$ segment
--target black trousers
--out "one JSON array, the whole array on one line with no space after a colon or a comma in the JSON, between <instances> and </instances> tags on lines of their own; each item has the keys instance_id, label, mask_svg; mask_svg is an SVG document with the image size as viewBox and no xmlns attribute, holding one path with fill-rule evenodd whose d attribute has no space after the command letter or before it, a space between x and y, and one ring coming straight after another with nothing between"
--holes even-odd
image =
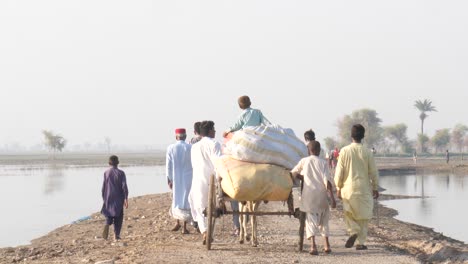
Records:
<instances>
[{"instance_id":1,"label":"black trousers","mask_svg":"<svg viewBox=\"0 0 468 264\"><path fill-rule=\"evenodd\" d=\"M115 217L106 216L106 224L109 225L114 225L114 230L115 236L116 238L120 238L120 234L123 222L123 209L122 212L119 216Z\"/></svg>"}]
</instances>

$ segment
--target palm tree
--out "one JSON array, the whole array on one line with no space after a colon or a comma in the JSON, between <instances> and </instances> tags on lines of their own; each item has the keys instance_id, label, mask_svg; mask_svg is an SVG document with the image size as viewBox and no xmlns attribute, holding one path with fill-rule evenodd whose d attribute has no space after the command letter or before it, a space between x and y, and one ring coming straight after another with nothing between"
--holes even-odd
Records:
<instances>
[{"instance_id":1,"label":"palm tree","mask_svg":"<svg viewBox=\"0 0 468 264\"><path fill-rule=\"evenodd\" d=\"M415 101L415 105L414 106L421 112L419 118L420 116L421 122L421 134L424 134L424 129L423 131L424 124L424 120L429 116L425 113L434 111L437 112L435 106L433 106L431 101L427 99L424 99L424 101L418 100Z\"/></svg>"}]
</instances>

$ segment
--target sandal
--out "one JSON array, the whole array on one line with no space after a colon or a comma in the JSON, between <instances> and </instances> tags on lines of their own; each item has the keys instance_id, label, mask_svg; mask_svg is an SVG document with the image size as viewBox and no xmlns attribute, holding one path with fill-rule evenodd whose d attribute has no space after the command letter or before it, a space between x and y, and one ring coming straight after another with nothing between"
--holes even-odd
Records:
<instances>
[{"instance_id":1,"label":"sandal","mask_svg":"<svg viewBox=\"0 0 468 264\"><path fill-rule=\"evenodd\" d=\"M181 227L181 225L179 224L177 225L176 225L170 230L174 232L179 230Z\"/></svg>"},{"instance_id":2,"label":"sandal","mask_svg":"<svg viewBox=\"0 0 468 264\"><path fill-rule=\"evenodd\" d=\"M203 235L203 240L202 244L205 245L206 245L207 241L207 239L206 235ZM213 242L215 240L212 238L211 237L210 242Z\"/></svg>"},{"instance_id":3,"label":"sandal","mask_svg":"<svg viewBox=\"0 0 468 264\"><path fill-rule=\"evenodd\" d=\"M190 232L186 229L184 229L180 232L183 234L190 234Z\"/></svg>"},{"instance_id":4,"label":"sandal","mask_svg":"<svg viewBox=\"0 0 468 264\"><path fill-rule=\"evenodd\" d=\"M327 254L328 254L332 252L332 250L330 248L326 249L324 247L323 252Z\"/></svg>"},{"instance_id":5,"label":"sandal","mask_svg":"<svg viewBox=\"0 0 468 264\"><path fill-rule=\"evenodd\" d=\"M345 248L349 248L353 247L354 244L356 239L357 239L357 234L354 234L350 236L346 242L345 247Z\"/></svg>"},{"instance_id":6,"label":"sandal","mask_svg":"<svg viewBox=\"0 0 468 264\"><path fill-rule=\"evenodd\" d=\"M363 245L357 245L356 248L356 250L367 250L368 249L367 246Z\"/></svg>"},{"instance_id":7,"label":"sandal","mask_svg":"<svg viewBox=\"0 0 468 264\"><path fill-rule=\"evenodd\" d=\"M310 253L308 254L313 255L318 255L318 253L317 249L314 249L308 252Z\"/></svg>"}]
</instances>

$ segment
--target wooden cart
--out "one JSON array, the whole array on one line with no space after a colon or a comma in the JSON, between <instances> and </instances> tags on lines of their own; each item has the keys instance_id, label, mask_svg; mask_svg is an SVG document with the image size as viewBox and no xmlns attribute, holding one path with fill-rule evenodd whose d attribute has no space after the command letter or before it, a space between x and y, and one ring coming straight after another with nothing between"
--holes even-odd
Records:
<instances>
[{"instance_id":1,"label":"wooden cart","mask_svg":"<svg viewBox=\"0 0 468 264\"><path fill-rule=\"evenodd\" d=\"M299 211L299 209L293 210L293 202L292 191L288 199L288 205L289 211L285 212L245 212L229 211L225 209L224 203L233 200L223 192L219 181L215 180L215 175L210 176L208 199L208 206L204 212L207 219L207 234L206 245L208 250L210 250L212 245L212 239L215 226L216 219L224 215L228 215L237 214L262 216L266 215L270 215L293 216L299 220L299 233L298 250L302 251L303 247L305 220L306 217L304 212ZM301 181L301 186L295 186L302 189L303 185Z\"/></svg>"}]
</instances>

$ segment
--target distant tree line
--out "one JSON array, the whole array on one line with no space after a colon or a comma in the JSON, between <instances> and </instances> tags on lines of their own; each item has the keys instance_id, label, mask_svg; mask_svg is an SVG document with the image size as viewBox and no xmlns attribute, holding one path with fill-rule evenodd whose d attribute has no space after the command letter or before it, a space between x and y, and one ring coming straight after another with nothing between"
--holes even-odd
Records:
<instances>
[{"instance_id":1,"label":"distant tree line","mask_svg":"<svg viewBox=\"0 0 468 264\"><path fill-rule=\"evenodd\" d=\"M429 99L415 101L414 107L419 111L420 126L421 130L413 140L408 137L407 132L407 125L403 123L382 126L382 121L375 110L366 108L353 111L352 113L339 118L336 125L338 129L337 137L328 137L324 139L325 146L328 150L332 150L335 146L340 148L350 143L350 129L353 124L361 123L366 129L366 135L363 141L369 148L375 147L380 153L409 154L415 151L422 153L442 153L449 149L463 153L468 147L468 127L463 124L457 124L452 128L444 128L436 130L433 136L431 137L424 133L424 122L429 117L428 113L437 111L435 107Z\"/></svg>"}]
</instances>

